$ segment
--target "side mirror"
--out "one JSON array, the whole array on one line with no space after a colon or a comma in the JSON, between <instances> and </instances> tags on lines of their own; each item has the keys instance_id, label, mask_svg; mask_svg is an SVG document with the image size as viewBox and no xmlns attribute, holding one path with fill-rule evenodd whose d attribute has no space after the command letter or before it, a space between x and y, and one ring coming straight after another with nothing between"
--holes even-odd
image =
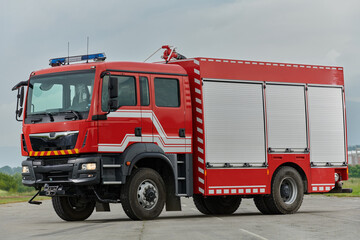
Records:
<instances>
[{"instance_id":1,"label":"side mirror","mask_svg":"<svg viewBox=\"0 0 360 240\"><path fill-rule=\"evenodd\" d=\"M108 105L109 103L109 112L111 111L115 111L117 110L119 106L118 105L118 99L117 101L118 95L118 78L114 77L110 77L109 82L108 88L109 92L109 100Z\"/></svg>"},{"instance_id":2,"label":"side mirror","mask_svg":"<svg viewBox=\"0 0 360 240\"><path fill-rule=\"evenodd\" d=\"M110 77L109 82L109 98L112 99L117 98L118 96L118 79L115 77Z\"/></svg>"},{"instance_id":3,"label":"side mirror","mask_svg":"<svg viewBox=\"0 0 360 240\"><path fill-rule=\"evenodd\" d=\"M19 118L21 117L23 110L23 108L19 108L21 109L16 110L16 114L17 118ZM18 120L19 119L17 119L17 120Z\"/></svg>"},{"instance_id":4,"label":"side mirror","mask_svg":"<svg viewBox=\"0 0 360 240\"><path fill-rule=\"evenodd\" d=\"M24 97L24 87L21 87L19 99L20 103L19 101L20 107L23 107Z\"/></svg>"},{"instance_id":5,"label":"side mirror","mask_svg":"<svg viewBox=\"0 0 360 240\"><path fill-rule=\"evenodd\" d=\"M23 120L19 118L21 117L23 110L24 94L24 88L23 86L20 88L18 88L17 100L16 113L16 119L17 121L21 121Z\"/></svg>"}]
</instances>

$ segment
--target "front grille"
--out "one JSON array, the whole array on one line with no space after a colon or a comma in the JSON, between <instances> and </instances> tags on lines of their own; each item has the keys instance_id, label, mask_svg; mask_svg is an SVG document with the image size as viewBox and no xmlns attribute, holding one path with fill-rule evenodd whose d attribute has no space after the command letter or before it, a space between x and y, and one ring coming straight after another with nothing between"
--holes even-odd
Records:
<instances>
[{"instance_id":1,"label":"front grille","mask_svg":"<svg viewBox=\"0 0 360 240\"><path fill-rule=\"evenodd\" d=\"M78 135L78 132L53 132L53 133L31 134L30 135L30 140L33 151L44 151L65 150L74 149L75 147Z\"/></svg>"},{"instance_id":2,"label":"front grille","mask_svg":"<svg viewBox=\"0 0 360 240\"><path fill-rule=\"evenodd\" d=\"M43 159L42 161L42 165L45 166L50 166L61 165L66 164L68 163L68 159L66 158L62 159Z\"/></svg>"}]
</instances>

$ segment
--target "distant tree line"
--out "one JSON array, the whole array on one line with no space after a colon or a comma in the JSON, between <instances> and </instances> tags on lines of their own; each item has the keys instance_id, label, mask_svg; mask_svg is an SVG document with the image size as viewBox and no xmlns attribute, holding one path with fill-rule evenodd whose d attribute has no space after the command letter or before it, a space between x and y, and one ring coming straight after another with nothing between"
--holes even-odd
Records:
<instances>
[{"instance_id":1,"label":"distant tree line","mask_svg":"<svg viewBox=\"0 0 360 240\"><path fill-rule=\"evenodd\" d=\"M4 173L10 175L12 175L16 173L21 173L22 169L21 167L16 167L12 168L8 166L5 166L0 168L0 173Z\"/></svg>"},{"instance_id":2,"label":"distant tree line","mask_svg":"<svg viewBox=\"0 0 360 240\"><path fill-rule=\"evenodd\" d=\"M24 186L22 183L21 168L22 167L12 168L8 166L4 167L0 168L0 190L2 190L10 192L30 192L34 190L33 188ZM360 178L360 165L355 165L353 166L349 165L349 177L352 178Z\"/></svg>"},{"instance_id":3,"label":"distant tree line","mask_svg":"<svg viewBox=\"0 0 360 240\"><path fill-rule=\"evenodd\" d=\"M27 187L22 184L22 177L20 173L16 173L12 175L9 175L4 173L0 173L0 190L2 190L7 191L12 193L19 192L21 193L26 192L30 192L34 190L33 188Z\"/></svg>"},{"instance_id":4,"label":"distant tree line","mask_svg":"<svg viewBox=\"0 0 360 240\"><path fill-rule=\"evenodd\" d=\"M349 177L352 178L360 178L360 165L349 165Z\"/></svg>"}]
</instances>

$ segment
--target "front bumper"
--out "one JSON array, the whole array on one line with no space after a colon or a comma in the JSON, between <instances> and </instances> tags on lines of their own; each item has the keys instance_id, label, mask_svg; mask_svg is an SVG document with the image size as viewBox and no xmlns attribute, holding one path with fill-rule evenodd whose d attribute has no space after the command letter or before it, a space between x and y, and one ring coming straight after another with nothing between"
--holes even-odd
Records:
<instances>
[{"instance_id":1,"label":"front bumper","mask_svg":"<svg viewBox=\"0 0 360 240\"><path fill-rule=\"evenodd\" d=\"M56 185L54 184L68 185L92 185L100 183L101 175L101 156L80 156L72 158L71 157L61 158L49 158L43 159L33 158L29 158L22 162L22 166L27 166L29 169L29 173L22 173L22 183L27 186L35 187L39 187L45 184ZM85 163L96 163L96 170L81 170L82 164Z\"/></svg>"}]
</instances>

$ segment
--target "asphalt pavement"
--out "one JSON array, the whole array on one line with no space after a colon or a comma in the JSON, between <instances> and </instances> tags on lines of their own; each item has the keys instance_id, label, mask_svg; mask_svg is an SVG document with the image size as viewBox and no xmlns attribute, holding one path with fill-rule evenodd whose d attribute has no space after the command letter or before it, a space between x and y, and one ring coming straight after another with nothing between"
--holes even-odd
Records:
<instances>
[{"instance_id":1,"label":"asphalt pavement","mask_svg":"<svg viewBox=\"0 0 360 240\"><path fill-rule=\"evenodd\" d=\"M305 196L303 204L298 213L290 215L262 215L256 208L251 199L243 199L239 209L233 215L225 216L206 216L197 211L191 199L182 199L183 212L163 212L157 220L147 221L133 221L127 218L120 204L111 204L111 212L95 212L88 220L81 222L65 222L56 215L52 207L51 201L45 200L41 206L19 203L0 205L0 240L22 239L31 240L49 239L54 240L60 239L65 240L73 239L78 240L88 240L97 239L101 240L124 239L128 240L137 239L177 239L186 240L199 239L203 240L218 239L342 239L360 239L360 198L346 198L328 197L321 195Z\"/></svg>"}]
</instances>

